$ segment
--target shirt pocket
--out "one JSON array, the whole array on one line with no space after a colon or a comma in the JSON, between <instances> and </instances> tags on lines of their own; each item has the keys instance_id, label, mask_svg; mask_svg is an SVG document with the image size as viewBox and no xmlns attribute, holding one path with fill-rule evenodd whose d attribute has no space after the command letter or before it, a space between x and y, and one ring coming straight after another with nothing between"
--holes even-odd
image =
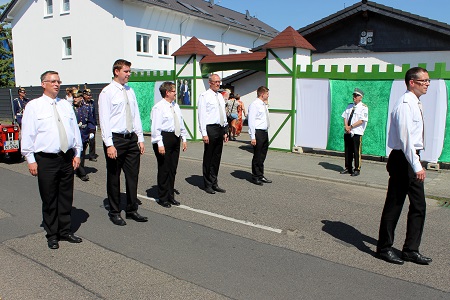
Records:
<instances>
[{"instance_id":1,"label":"shirt pocket","mask_svg":"<svg viewBox=\"0 0 450 300\"><path fill-rule=\"evenodd\" d=\"M44 113L46 114L40 114L37 119L36 126L37 124L37 128L36 128L38 132L46 132L50 131L55 124L53 115L49 113Z\"/></svg>"}]
</instances>

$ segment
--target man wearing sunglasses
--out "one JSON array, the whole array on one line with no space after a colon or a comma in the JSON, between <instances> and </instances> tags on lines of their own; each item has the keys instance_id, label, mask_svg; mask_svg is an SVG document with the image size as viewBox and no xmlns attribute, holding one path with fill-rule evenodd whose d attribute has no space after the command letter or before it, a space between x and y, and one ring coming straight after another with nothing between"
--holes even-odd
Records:
<instances>
[{"instance_id":1,"label":"man wearing sunglasses","mask_svg":"<svg viewBox=\"0 0 450 300\"><path fill-rule=\"evenodd\" d=\"M352 176L356 176L360 175L361 163L362 135L363 136L368 120L368 108L362 101L365 93L360 89L355 87L353 94L353 103L350 103L342 114L344 122L344 128L345 132L344 136L345 154L345 169L339 173L343 174L349 174ZM354 158L354 169L353 171L352 164Z\"/></svg>"},{"instance_id":2,"label":"man wearing sunglasses","mask_svg":"<svg viewBox=\"0 0 450 300\"><path fill-rule=\"evenodd\" d=\"M24 112L25 107L29 100L29 99L26 98L26 91L23 87L19 87L18 92L18 98L15 98L13 102L14 114L15 120L18 125L21 126L22 122L23 110Z\"/></svg>"}]
</instances>

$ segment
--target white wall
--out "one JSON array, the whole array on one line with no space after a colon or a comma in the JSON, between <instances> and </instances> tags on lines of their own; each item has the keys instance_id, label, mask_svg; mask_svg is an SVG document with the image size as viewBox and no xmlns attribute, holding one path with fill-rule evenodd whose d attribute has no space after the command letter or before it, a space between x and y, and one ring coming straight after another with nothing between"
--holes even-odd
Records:
<instances>
[{"instance_id":1,"label":"white wall","mask_svg":"<svg viewBox=\"0 0 450 300\"><path fill-rule=\"evenodd\" d=\"M49 69L59 71L64 84L73 84L109 82L112 76L112 64L116 59L121 58L131 61L133 69L157 70L172 70L174 66L174 58L170 55L194 35L204 43L215 45L215 54L228 54L230 48L238 50L237 54L267 42L268 38L258 38L257 34L231 28L202 19L163 9L149 6L139 2L126 2L119 0L71 0L70 14L60 14L61 0L53 0L53 16L44 17L45 0L28 1L22 0L11 13L14 18L12 25L16 78L17 84L22 86L39 85L39 75ZM136 51L136 32L151 34L151 52L148 56ZM169 56L157 55L159 35L171 38ZM63 37L72 36L72 58L63 58ZM225 71L224 77L232 73Z\"/></svg>"},{"instance_id":2,"label":"white wall","mask_svg":"<svg viewBox=\"0 0 450 300\"><path fill-rule=\"evenodd\" d=\"M358 65L365 65L367 73L372 70L372 65L380 65L380 72L386 71L386 66L389 64L393 64L397 67L394 68L395 71L401 71L402 64L410 64L412 68L420 63L426 63L429 71L434 70L435 64L437 62L445 62L449 68L450 66L450 51L424 51L420 52L396 52L374 53L349 53L339 54L335 53L323 54L313 54L312 59L313 71L317 71L319 65L325 65L325 71L331 71L331 65L338 65L338 71L344 71L344 65L352 65L351 71L356 73Z\"/></svg>"},{"instance_id":3,"label":"white wall","mask_svg":"<svg viewBox=\"0 0 450 300\"><path fill-rule=\"evenodd\" d=\"M112 73L111 68L115 59L123 57L121 9L113 4L122 2L118 0L112 0L105 5L108 10L104 10L90 0L78 0L69 2L71 6L69 14L60 14L61 1L53 0L53 15L49 17L44 17L45 0L37 0L17 14L12 23L16 84L24 86L31 85L40 85L39 78L40 74L47 70L53 70L58 71L64 84L73 84L107 82L111 81ZM63 42L62 37L71 36L72 40L72 58L63 58Z\"/></svg>"}]
</instances>

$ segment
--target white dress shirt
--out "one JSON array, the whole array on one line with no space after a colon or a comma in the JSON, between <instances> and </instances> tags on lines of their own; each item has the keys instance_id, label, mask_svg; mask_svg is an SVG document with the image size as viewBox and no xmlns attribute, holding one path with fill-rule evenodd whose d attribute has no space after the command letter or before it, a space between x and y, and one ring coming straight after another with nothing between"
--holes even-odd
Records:
<instances>
[{"instance_id":1,"label":"white dress shirt","mask_svg":"<svg viewBox=\"0 0 450 300\"><path fill-rule=\"evenodd\" d=\"M131 113L133 121L133 128L132 132L136 133L139 142L144 142L141 120L135 93L129 86L125 85L124 86L113 80L109 85L104 88L100 94L98 103L99 109L99 116L103 142L104 142L107 147L113 146L112 133L117 133L124 134L128 133L126 123L126 100L123 94L123 89L125 89L130 105Z\"/></svg>"},{"instance_id":2,"label":"white dress shirt","mask_svg":"<svg viewBox=\"0 0 450 300\"><path fill-rule=\"evenodd\" d=\"M171 106L173 106L175 112L179 120L180 128L180 136L182 137L182 141L186 143L187 132L184 124L182 115L179 106L175 101L171 103L163 99L156 103L153 107L151 113L152 126L151 127L152 144L157 143L159 147L164 146L163 139L161 135L161 131L170 132L175 132L175 128L174 117L172 113Z\"/></svg>"},{"instance_id":3,"label":"white dress shirt","mask_svg":"<svg viewBox=\"0 0 450 300\"><path fill-rule=\"evenodd\" d=\"M202 135L203 136L207 136L206 125L219 124L226 127L227 123L225 108L225 102L222 95L219 93L217 93L210 89L207 90L207 91L199 95L198 102L198 115L199 129ZM218 109L222 110L224 118L224 124L220 124L220 114ZM216 96L219 98L220 107L218 107Z\"/></svg>"},{"instance_id":4,"label":"white dress shirt","mask_svg":"<svg viewBox=\"0 0 450 300\"><path fill-rule=\"evenodd\" d=\"M388 145L391 149L402 150L404 153L406 158L416 173L423 169L419 158L415 151L423 149L423 127L424 129L422 114L419 107L419 100L415 94L407 90L396 102L390 116L390 126L388 136Z\"/></svg>"},{"instance_id":5,"label":"white dress shirt","mask_svg":"<svg viewBox=\"0 0 450 300\"><path fill-rule=\"evenodd\" d=\"M268 130L268 125L267 120L268 116L266 116L267 110L267 105L260 99L258 98L252 102L248 108L248 127L249 127L248 131L250 135L251 139L255 139L255 129Z\"/></svg>"},{"instance_id":6,"label":"white dress shirt","mask_svg":"<svg viewBox=\"0 0 450 300\"><path fill-rule=\"evenodd\" d=\"M361 120L364 122L359 126L357 126L351 129L351 133L359 135L363 135L367 125L368 119L368 107L360 101L356 106L354 103L350 103L342 114L341 116L346 120L346 124L348 124L348 121L350 117L350 116L354 106L355 110L350 125L352 125L357 122Z\"/></svg>"},{"instance_id":7,"label":"white dress shirt","mask_svg":"<svg viewBox=\"0 0 450 300\"><path fill-rule=\"evenodd\" d=\"M61 152L58 127L55 120L53 105L56 103L56 108L60 117L66 133L68 142L68 149L73 149L76 157L80 157L82 146L81 137L76 117L73 108L67 100L58 98L54 99L44 95L39 98L33 100L28 103L22 119L21 144L21 152L27 160L28 164L36 162L34 154L39 152L52 153L57 153Z\"/></svg>"}]
</instances>

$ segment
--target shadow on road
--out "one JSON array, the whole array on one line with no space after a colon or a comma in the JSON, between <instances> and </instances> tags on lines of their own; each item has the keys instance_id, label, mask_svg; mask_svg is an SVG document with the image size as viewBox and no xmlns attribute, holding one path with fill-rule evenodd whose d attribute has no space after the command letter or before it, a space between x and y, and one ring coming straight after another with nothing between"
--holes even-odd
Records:
<instances>
[{"instance_id":1,"label":"shadow on road","mask_svg":"<svg viewBox=\"0 0 450 300\"><path fill-rule=\"evenodd\" d=\"M240 150L244 150L248 152L253 153L253 147L250 143L249 141L248 143L246 142L245 144L238 147Z\"/></svg>"},{"instance_id":2,"label":"shadow on road","mask_svg":"<svg viewBox=\"0 0 450 300\"><path fill-rule=\"evenodd\" d=\"M185 178L186 182L193 186L197 186L199 189L203 189L204 182L203 181L203 177L199 175L192 175L192 176Z\"/></svg>"},{"instance_id":3,"label":"shadow on road","mask_svg":"<svg viewBox=\"0 0 450 300\"><path fill-rule=\"evenodd\" d=\"M244 180L248 180L246 181L251 182L252 176L253 175L249 172L241 170L235 170L230 174L234 177L238 179Z\"/></svg>"},{"instance_id":4,"label":"shadow on road","mask_svg":"<svg viewBox=\"0 0 450 300\"><path fill-rule=\"evenodd\" d=\"M339 221L322 220L323 225L322 230L327 233L345 243L352 245L361 251L375 256L375 252L368 247L365 242L375 246L377 242L377 240L369 236L363 234L355 228L349 225Z\"/></svg>"},{"instance_id":5,"label":"shadow on road","mask_svg":"<svg viewBox=\"0 0 450 300\"><path fill-rule=\"evenodd\" d=\"M318 166L319 165L321 166L325 169L337 171L342 171L343 169L343 167L339 165L333 164L326 162L319 162Z\"/></svg>"},{"instance_id":6,"label":"shadow on road","mask_svg":"<svg viewBox=\"0 0 450 300\"><path fill-rule=\"evenodd\" d=\"M71 214L71 229L74 234L79 228L80 228L81 224L86 222L89 217L89 212L88 214L85 210L76 208L77 207L72 207Z\"/></svg>"}]
</instances>

